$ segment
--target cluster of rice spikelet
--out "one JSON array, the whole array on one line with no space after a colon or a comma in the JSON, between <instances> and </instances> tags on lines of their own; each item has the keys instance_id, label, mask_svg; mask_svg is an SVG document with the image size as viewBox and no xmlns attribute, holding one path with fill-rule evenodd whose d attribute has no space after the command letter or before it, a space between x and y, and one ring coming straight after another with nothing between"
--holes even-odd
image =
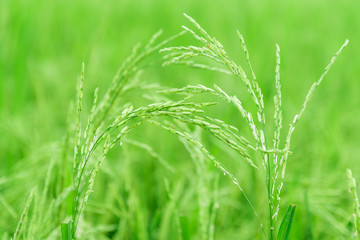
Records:
<instances>
[{"instance_id":1,"label":"cluster of rice spikelet","mask_svg":"<svg viewBox=\"0 0 360 240\"><path fill-rule=\"evenodd\" d=\"M195 27L196 31L184 26L182 27L203 45L199 47L195 46L168 47L160 51L167 54L163 57L165 61L163 65L177 64L210 70L233 75L241 80L255 105L257 106L257 111L253 113L246 110L242 103L237 96L231 96L215 85L214 89L200 85L194 86L189 86L179 89L172 89L162 92L173 93L179 93L186 94L191 96L196 94L207 93L211 94L231 104L238 110L248 126L253 138L254 142L249 141L239 135L234 137L242 141L243 147L242 155L252 166L256 167L255 161L245 152L251 149L254 149L260 152L262 157L262 164L265 169L267 189L269 204L269 217L270 225L269 238L273 239L275 224L280 208L280 197L284 182L287 159L290 153L290 146L291 138L297 123L303 114L315 90L321 83L323 79L343 49L348 43L347 39L326 67L319 80L312 85L298 114L296 114L293 121L290 125L283 148L280 145L282 122L282 101L280 75L280 48L276 44L276 57L275 80L276 93L274 99L274 122L273 145L271 149L267 139L271 139L266 133L267 123L265 119L264 104L264 98L251 64L248 51L243 36L237 32L241 45L243 49L250 73L250 78L242 67L231 60L221 43L211 36L192 18L185 14L185 16ZM193 59L200 56L210 59L224 67L214 67L199 63L196 63ZM227 142L229 146L233 148L231 142ZM253 116L257 117L256 123Z\"/></svg>"},{"instance_id":2,"label":"cluster of rice spikelet","mask_svg":"<svg viewBox=\"0 0 360 240\"><path fill-rule=\"evenodd\" d=\"M273 125L274 131L271 135L267 134L268 121L266 121L264 99L259 83L250 61L249 52L242 35L237 31L245 57L249 73L241 66L232 60L220 42L209 35L194 19L184 14L196 30L183 26L184 30L178 34L160 43L155 44L162 32L157 32L145 46L136 45L131 54L117 71L103 98L99 98L98 89L95 88L92 107L86 119L86 125L82 126L82 113L84 93L85 67L83 63L78 84L77 98L73 128L69 127L65 141L61 158L66 165L67 153L71 145L71 134L74 138L72 164L71 187L62 182L57 198L47 201L55 163L52 161L48 169L42 193L35 188L31 191L12 238L17 240L23 234L26 239L36 239L42 225L51 220L54 227L58 223L50 218L56 215L61 216L62 209L71 208L65 223L61 224L62 239L76 239L80 236L79 223L83 212L93 191L97 174L109 151L118 144L131 144L147 151L171 172L176 171L148 145L126 138L134 129L145 123L152 124L179 137L190 154L194 161L199 182L206 180L198 186L199 195L199 216L201 220L200 233L202 239L214 239L215 218L218 206L218 178L208 180L204 173L206 168L205 160L209 161L241 191L253 212L266 239L274 239L277 220L280 208L281 193L283 188L292 135L299 120L302 116L315 90L321 83L342 50L348 44L348 40L342 45L318 80L312 85L298 114L294 116L282 146L282 92L280 78L280 48L276 44L275 87ZM153 93L172 95L179 94L185 96L180 100L174 101L167 99L140 107L134 107L130 104L118 107L116 103L120 96L136 85L136 77L149 63L145 60L151 55L159 51L165 54L163 66L178 64L227 74L238 78L245 87L251 99L256 106L256 111L249 111L238 96L226 93L220 86L189 85L181 88L167 89ZM199 128L207 132L235 151L252 167L258 170L262 164L266 181L269 212L269 232L266 231L262 220L237 178L209 151L198 136ZM207 94L234 107L239 113L244 121L252 139L247 139L236 127L221 120L206 115L205 109L218 103L216 102L196 102L191 99L198 94ZM356 232L360 232L360 213L355 181L349 169L348 174L350 191L353 195ZM163 47L171 41L185 33L190 33L202 46L189 46ZM212 66L194 61L195 57L206 57L222 67ZM166 189L172 205L177 201L171 192L170 185L166 182ZM179 213L174 209L180 239L182 239ZM35 202L34 210L29 221L29 210ZM260 164L254 157L257 152L262 158ZM195 132L190 131L189 125L196 126ZM140 84L141 88L153 87ZM26 234L22 233L26 223ZM71 198L70 208L67 199ZM69 123L73 118L69 117Z\"/></svg>"}]
</instances>

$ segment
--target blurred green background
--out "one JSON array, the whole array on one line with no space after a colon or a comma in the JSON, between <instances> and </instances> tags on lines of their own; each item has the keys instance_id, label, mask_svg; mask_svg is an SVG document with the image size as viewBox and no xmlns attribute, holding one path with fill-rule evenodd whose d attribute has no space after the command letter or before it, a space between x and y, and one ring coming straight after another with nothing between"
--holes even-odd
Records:
<instances>
[{"instance_id":1,"label":"blurred green background","mask_svg":"<svg viewBox=\"0 0 360 240\"><path fill-rule=\"evenodd\" d=\"M79 0L46 1L42 0L0 0L0 199L0 233L13 233L31 187L41 183L51 159L60 154L70 104L75 98L77 81L83 61L86 67L85 92L85 113L89 110L94 89L99 86L100 96L104 94L118 68L137 42L146 43L159 28L164 30L163 39L179 32L182 25L190 25L181 13L189 14L222 43L232 58L241 63L245 63L236 32L237 28L244 36L259 83L263 89L268 121L272 119L275 61L275 43L281 47L281 79L283 86L284 134L293 115L298 111L311 84L318 79L333 55L347 38L351 41L317 91L295 133L288 165L286 184L282 200L285 207L290 203L298 205L291 239L346 239L352 220L352 204L346 181L346 168L351 168L355 176L360 180L360 109L360 14L360 2L356 0L328 1L323 0L243 1L230 0L208 1L125 0L121 1ZM147 219L142 221L149 233L141 236L137 234L139 226L127 228L130 232L121 239L156 239L156 230L161 221L164 201L164 177L173 185L180 184L179 212L188 219L191 239L197 239L197 204L196 192L191 184L194 167L189 155L176 137L156 128L145 125L130 136L150 144L177 172L172 174L145 152L133 147L128 148L129 162L125 164L119 149L111 152L99 177L86 218L94 226L110 224L117 220L109 207L114 207L108 195L116 191L126 199L126 184L131 178L133 192L138 200L134 215L142 211ZM256 220L241 195L227 179L220 178L219 207L216 223L215 239L262 239ZM156 61L155 65L143 72L140 78L148 83L158 83L163 86L180 87L189 84L217 85L247 102L242 85L237 79L219 74L179 66L161 67L161 61ZM229 153L212 137L204 134L204 140L211 151L237 175L261 216L266 216L265 186L261 173L255 173L235 154ZM240 118L228 105L212 107L211 114L242 129ZM135 91L125 96L124 102L131 101L138 107L151 101L143 99L142 94ZM110 230L100 230L88 234L95 239L111 238ZM189 36L185 36L168 45L187 45L194 42ZM170 220L169 237L176 240L174 220ZM305 206L306 193L309 207ZM113 175L105 174L112 169Z\"/></svg>"}]
</instances>

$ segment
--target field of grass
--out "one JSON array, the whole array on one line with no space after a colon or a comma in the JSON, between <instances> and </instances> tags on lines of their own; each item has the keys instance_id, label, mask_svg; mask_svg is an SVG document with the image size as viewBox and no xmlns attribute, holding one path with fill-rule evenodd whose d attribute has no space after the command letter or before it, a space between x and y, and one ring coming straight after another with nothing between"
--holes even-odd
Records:
<instances>
[{"instance_id":1,"label":"field of grass","mask_svg":"<svg viewBox=\"0 0 360 240\"><path fill-rule=\"evenodd\" d=\"M355 0L251 1L196 1L136 0L132 1L68 0L1 0L0 8L0 239L161 239L202 239L288 239L278 231L283 219L290 221L289 204L297 207L291 225L289 239L351 239L359 227L360 215L355 186L360 179L360 14L360 2ZM310 87L320 79L327 66L347 38L350 42L337 58L307 104L292 136L290 148L287 140L290 124L301 109ZM281 170L287 166L283 185L280 177L273 181L278 166ZM192 16L211 37L206 34L182 13ZM183 26L195 31L197 36L188 31L167 42L169 38L183 32ZM277 190L280 185L282 190L277 218ZM236 30L242 34L248 48L245 52ZM256 76L254 81L247 57L247 53ZM252 131L252 122L246 113L251 113L256 130ZM234 94L247 112L243 113ZM267 139L266 143L261 138L261 131ZM161 29L162 35L152 38ZM280 159L287 159L285 166Z\"/></svg>"}]
</instances>

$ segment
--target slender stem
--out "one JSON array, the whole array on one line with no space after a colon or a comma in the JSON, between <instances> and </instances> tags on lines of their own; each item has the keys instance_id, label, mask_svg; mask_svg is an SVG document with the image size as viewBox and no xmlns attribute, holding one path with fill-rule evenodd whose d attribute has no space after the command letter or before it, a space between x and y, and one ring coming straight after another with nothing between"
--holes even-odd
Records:
<instances>
[{"instance_id":1,"label":"slender stem","mask_svg":"<svg viewBox=\"0 0 360 240\"><path fill-rule=\"evenodd\" d=\"M268 197L269 218L269 239L272 240L274 239L274 231L273 233L274 227L274 222L272 216L272 207L271 188L271 175L270 177L271 172L270 165L271 167L270 160L268 159L267 169L266 176L266 181ZM269 153L265 152L262 153L263 159L264 159L269 157Z\"/></svg>"},{"instance_id":2,"label":"slender stem","mask_svg":"<svg viewBox=\"0 0 360 240\"><path fill-rule=\"evenodd\" d=\"M269 225L270 223L269 232L269 239L272 240L273 240L274 236L274 222L272 216L273 215L272 210L272 204L271 189L272 185L271 180L271 162L269 158L269 153L264 153L262 157L267 159L267 174L266 178L268 197L269 215ZM266 134L265 130L265 126L263 123L263 127L265 142L266 149L268 149L267 147Z\"/></svg>"},{"instance_id":3,"label":"slender stem","mask_svg":"<svg viewBox=\"0 0 360 240\"><path fill-rule=\"evenodd\" d=\"M272 205L271 188L271 170L270 166L271 166L270 160L268 157L268 170L267 175L268 181L267 179L268 191L268 195L269 215L270 229L269 234L270 240L274 239L273 238L274 230L274 222L272 216L273 215L272 210ZM269 157L269 155L270 154L266 153L266 156Z\"/></svg>"}]
</instances>

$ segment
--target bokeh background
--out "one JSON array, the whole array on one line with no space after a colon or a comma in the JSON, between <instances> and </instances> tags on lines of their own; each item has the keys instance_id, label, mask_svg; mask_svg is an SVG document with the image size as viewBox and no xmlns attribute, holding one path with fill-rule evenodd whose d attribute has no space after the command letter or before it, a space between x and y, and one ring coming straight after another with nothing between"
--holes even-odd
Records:
<instances>
[{"instance_id":1,"label":"bokeh background","mask_svg":"<svg viewBox=\"0 0 360 240\"><path fill-rule=\"evenodd\" d=\"M189 14L222 43L232 58L241 63L245 63L236 29L244 35L258 80L264 94L268 121L272 119L273 109L275 58L275 43L281 47L281 78L283 89L284 134L293 115L298 111L311 84L318 79L333 55L347 38L351 41L317 91L295 133L292 144L293 153L289 159L285 189L283 195L284 208L291 202L298 206L291 239L347 239L352 226L352 203L346 180L346 169L350 167L360 180L360 96L360 14L360 2L355 0L329 1L324 0L280 1L240 1L232 0L212 1L120 0L116 1L84 0L75 1L69 0L54 1L36 0L1 0L0 6L0 234L13 233L31 187L42 184L50 160L58 157L66 130L69 107L76 97L76 84L83 61L86 67L85 92L85 112L89 111L94 89L98 87L102 97L118 68L137 42L146 43L155 32L162 28L164 39L178 33L183 25L190 25L182 14ZM196 189L193 184L194 164L186 150L176 137L157 128L146 125L132 134L131 138L147 143L175 169L177 173L171 173L149 154L138 148L129 146L126 151L119 148L110 153L97 180L97 184L84 218L96 230L88 233L88 239L151 239L158 239L157 231L163 222L167 201L164 184L165 177L179 193L177 203L179 212L188 222L189 239L198 239L198 225L200 220L196 210L199 206ZM219 208L216 222L215 239L263 239L256 220L240 192L226 178L220 177ZM176 87L200 83L209 87L215 83L230 93L238 95L245 103L249 100L239 80L229 76L179 66L161 67L160 54L153 66L142 73L141 78L144 82ZM208 134L202 134L205 145L230 169L234 172L262 217L266 219L266 195L262 170L255 172L237 154L230 152ZM233 124L246 133L238 114L228 105L221 105L211 108L210 114ZM151 101L144 98L142 92L132 91L124 97L124 102L132 102L138 107ZM120 217L116 216L113 209L126 210L132 221L124 222L123 235L115 234ZM176 239L176 224L173 216L168 219L168 239ZM198 44L187 35L168 45ZM114 199L120 195L129 207L120 208Z\"/></svg>"}]
</instances>

